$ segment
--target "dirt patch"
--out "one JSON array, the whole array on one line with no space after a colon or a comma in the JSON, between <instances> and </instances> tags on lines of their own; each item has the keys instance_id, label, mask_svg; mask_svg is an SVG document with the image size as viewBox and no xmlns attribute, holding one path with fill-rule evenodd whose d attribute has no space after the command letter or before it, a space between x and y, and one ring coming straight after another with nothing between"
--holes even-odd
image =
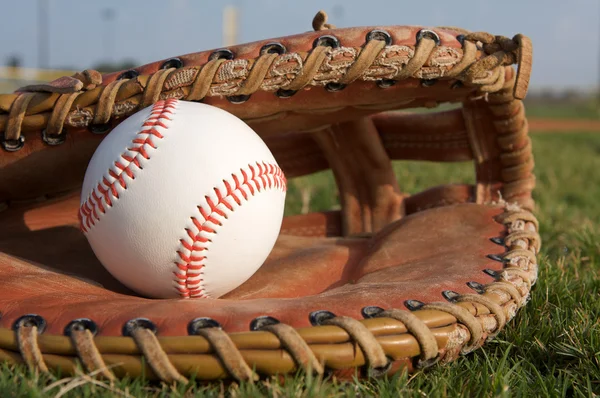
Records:
<instances>
[{"instance_id":1,"label":"dirt patch","mask_svg":"<svg viewBox=\"0 0 600 398\"><path fill-rule=\"evenodd\" d=\"M566 132L564 133L573 132L600 132L600 120L556 119L545 119L532 118L528 119L530 132Z\"/></svg>"}]
</instances>

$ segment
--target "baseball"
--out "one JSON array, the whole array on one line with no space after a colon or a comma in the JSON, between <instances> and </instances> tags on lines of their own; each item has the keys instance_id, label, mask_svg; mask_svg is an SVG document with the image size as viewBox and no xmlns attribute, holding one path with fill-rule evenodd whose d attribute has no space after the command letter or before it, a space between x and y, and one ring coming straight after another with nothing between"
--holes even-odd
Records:
<instances>
[{"instance_id":1,"label":"baseball","mask_svg":"<svg viewBox=\"0 0 600 398\"><path fill-rule=\"evenodd\" d=\"M79 216L81 228L98 259L116 279L139 294L154 298L217 298L239 286L254 274L271 252L281 228L286 190L285 176L268 148L258 135L240 119L221 109L204 104L168 99L142 110L123 121L101 142L88 165L83 184Z\"/></svg>"}]
</instances>

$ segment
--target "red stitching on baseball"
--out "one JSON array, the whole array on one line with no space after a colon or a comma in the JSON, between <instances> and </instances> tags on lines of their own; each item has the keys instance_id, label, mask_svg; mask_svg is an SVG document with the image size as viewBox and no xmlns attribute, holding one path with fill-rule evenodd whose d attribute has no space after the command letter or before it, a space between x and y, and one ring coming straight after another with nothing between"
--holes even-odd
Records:
<instances>
[{"instance_id":1,"label":"red stitching on baseball","mask_svg":"<svg viewBox=\"0 0 600 398\"><path fill-rule=\"evenodd\" d=\"M92 191L86 201L81 205L79 213L80 228L84 233L90 230L100 218L98 212L104 214L113 204L113 198L120 199L116 184L127 190L127 182L124 175L133 180L135 176L131 169L132 165L141 170L138 156L149 159L146 146L156 149L153 138L162 139L163 135L156 129L157 126L167 129L168 125L163 122L172 120L168 117L176 107L177 99L170 99L156 102L153 107L148 118L144 122L140 130L132 141L131 146L127 149L130 153L123 153L118 160L114 162L115 170L109 169L107 173ZM132 151L135 155L131 156Z\"/></svg>"},{"instance_id":2,"label":"red stitching on baseball","mask_svg":"<svg viewBox=\"0 0 600 398\"><path fill-rule=\"evenodd\" d=\"M216 234L214 226L220 226L224 222L216 217L227 219L227 214L220 205L233 212L235 207L229 202L230 198L240 207L243 202L239 199L240 194L247 202L249 198L247 191L253 196L257 193L270 189L286 190L287 184L284 174L280 167L275 164L256 162L255 166L249 164L250 178L245 169L239 169L244 179L241 183L236 175L232 173L230 181L223 180L226 190L225 194L218 188L213 188L217 197L217 202L206 196L206 206L198 206L198 216L192 218L192 222L199 232L195 233L186 228L187 238L180 239L181 247L177 252L180 261L176 263L177 271L173 271L175 286L182 298L204 298L208 297L201 286L203 281L200 274L207 256L198 254L198 252L206 253L209 249L205 244L211 241L206 236L202 236L202 232L210 234Z\"/></svg>"}]
</instances>

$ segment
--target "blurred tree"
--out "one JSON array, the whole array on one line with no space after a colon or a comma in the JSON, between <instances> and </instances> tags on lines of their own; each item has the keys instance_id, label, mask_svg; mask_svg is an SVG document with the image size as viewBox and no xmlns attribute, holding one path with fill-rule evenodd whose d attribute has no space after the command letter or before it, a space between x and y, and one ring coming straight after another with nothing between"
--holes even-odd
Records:
<instances>
[{"instance_id":1,"label":"blurred tree","mask_svg":"<svg viewBox=\"0 0 600 398\"><path fill-rule=\"evenodd\" d=\"M94 69L102 73L108 73L123 70L130 69L139 66L139 63L132 60L126 60L121 62L102 62L92 67Z\"/></svg>"},{"instance_id":2,"label":"blurred tree","mask_svg":"<svg viewBox=\"0 0 600 398\"><path fill-rule=\"evenodd\" d=\"M7 56L6 65L7 67L12 68L17 68L21 67L22 63L22 59L17 55L12 55L8 57Z\"/></svg>"}]
</instances>

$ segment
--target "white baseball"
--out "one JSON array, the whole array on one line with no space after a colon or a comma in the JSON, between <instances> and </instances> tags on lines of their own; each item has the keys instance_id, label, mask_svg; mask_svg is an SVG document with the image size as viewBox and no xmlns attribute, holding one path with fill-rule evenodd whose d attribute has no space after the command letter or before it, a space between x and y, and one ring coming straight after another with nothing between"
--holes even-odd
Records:
<instances>
[{"instance_id":1,"label":"white baseball","mask_svg":"<svg viewBox=\"0 0 600 398\"><path fill-rule=\"evenodd\" d=\"M105 137L91 159L83 183L80 213L81 227L98 259L113 276L133 290L148 297L161 298L219 297L239 286L257 271L272 250L281 227L287 182L272 154L261 139L249 126L233 115L213 106L171 99L159 102L127 118Z\"/></svg>"}]
</instances>

